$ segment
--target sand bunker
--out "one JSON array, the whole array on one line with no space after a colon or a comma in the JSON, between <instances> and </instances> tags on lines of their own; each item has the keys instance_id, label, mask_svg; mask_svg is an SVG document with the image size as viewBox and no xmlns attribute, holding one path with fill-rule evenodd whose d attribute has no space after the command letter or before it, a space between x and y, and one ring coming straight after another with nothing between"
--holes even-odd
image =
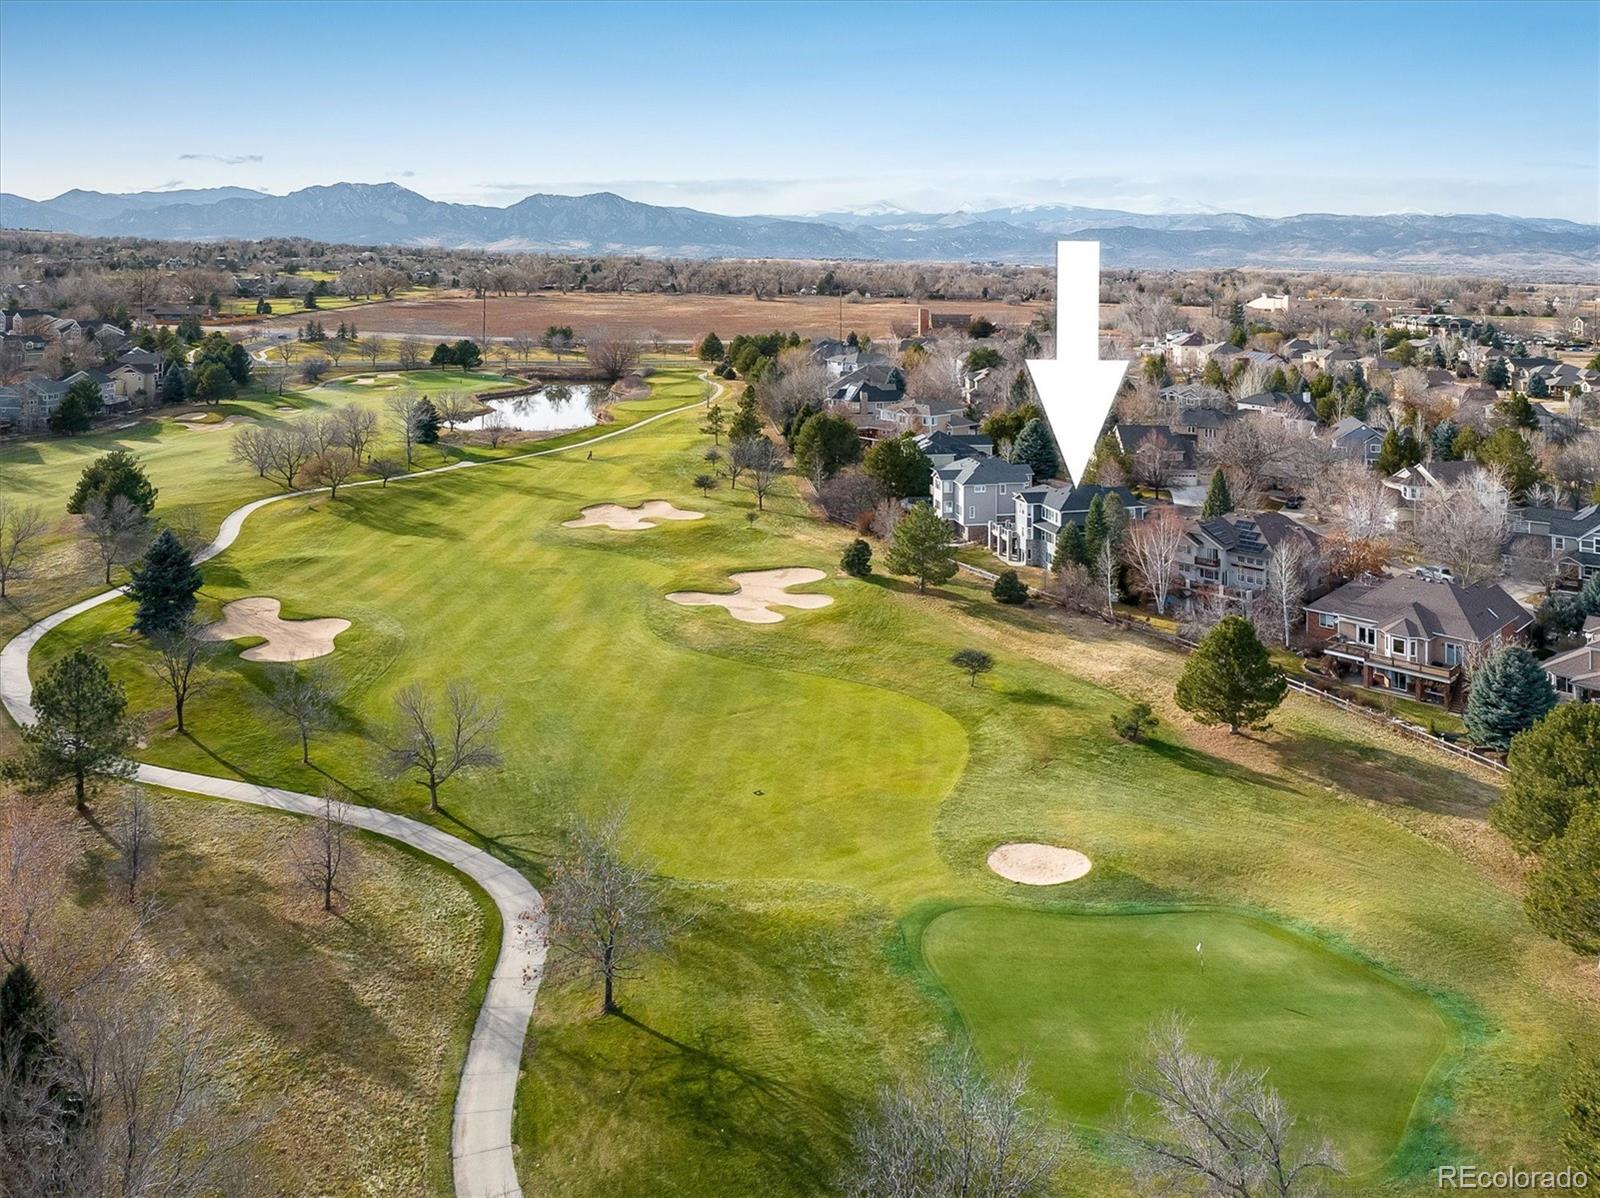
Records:
<instances>
[{"instance_id":1,"label":"sand bunker","mask_svg":"<svg viewBox=\"0 0 1600 1198\"><path fill-rule=\"evenodd\" d=\"M368 375L366 376L360 376L356 377L352 380L355 385L366 386L371 386L376 385L377 381L376 377Z\"/></svg>"},{"instance_id":2,"label":"sand bunker","mask_svg":"<svg viewBox=\"0 0 1600 1198\"><path fill-rule=\"evenodd\" d=\"M604 526L617 531L639 531L656 527L656 522L664 520L680 521L702 519L705 513L680 509L667 501L651 500L633 508L611 503L583 507L580 518L564 522L562 527L573 528L596 527Z\"/></svg>"},{"instance_id":3,"label":"sand bunker","mask_svg":"<svg viewBox=\"0 0 1600 1198\"><path fill-rule=\"evenodd\" d=\"M289 621L282 619L280 601L274 598L252 597L229 603L223 608L223 620L206 627L201 634L205 640L218 641L252 637L265 637L265 643L247 649L240 655L245 661L294 662L323 656L333 652L335 637L350 627L350 621L336 618L325 618Z\"/></svg>"},{"instance_id":4,"label":"sand bunker","mask_svg":"<svg viewBox=\"0 0 1600 1198\"><path fill-rule=\"evenodd\" d=\"M831 596L811 594L789 595L785 588L819 582L828 576L823 571L809 568L786 568L733 574L729 577L739 588L729 595L698 592L674 592L665 596L669 601L686 606L723 606L736 619L746 623L767 624L781 622L785 617L772 609L773 605L803 609L816 609L831 605L833 600Z\"/></svg>"},{"instance_id":5,"label":"sand bunker","mask_svg":"<svg viewBox=\"0 0 1600 1198\"><path fill-rule=\"evenodd\" d=\"M1079 879L1090 871L1092 862L1082 852L1039 843L1015 842L999 846L988 855L987 864L992 871L1010 881L1030 885L1054 885Z\"/></svg>"},{"instance_id":6,"label":"sand bunker","mask_svg":"<svg viewBox=\"0 0 1600 1198\"><path fill-rule=\"evenodd\" d=\"M237 414L233 414L226 417L219 417L213 413L210 418L182 416L176 418L180 425L190 431L201 432L236 428L241 425L254 423L254 417Z\"/></svg>"}]
</instances>

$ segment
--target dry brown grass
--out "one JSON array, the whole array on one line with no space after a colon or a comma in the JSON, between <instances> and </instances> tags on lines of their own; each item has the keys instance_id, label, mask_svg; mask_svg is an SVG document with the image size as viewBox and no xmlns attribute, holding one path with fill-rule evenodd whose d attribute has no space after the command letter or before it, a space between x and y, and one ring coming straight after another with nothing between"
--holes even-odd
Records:
<instances>
[{"instance_id":1,"label":"dry brown grass","mask_svg":"<svg viewBox=\"0 0 1600 1198\"><path fill-rule=\"evenodd\" d=\"M248 1108L272 1113L254 1142L251 1193L295 1195L450 1194L448 1131L457 1071L475 1013L473 986L485 930L478 903L460 879L390 844L363 837L348 893L331 916L297 878L290 846L304 821L235 805L151 792L163 846L143 892L159 911L144 936L144 956L173 996L215 1039L216 1067ZM83 857L74 901L90 912L123 901L104 884L113 853L104 835L75 819ZM115 800L107 798L102 818L114 827Z\"/></svg>"},{"instance_id":2,"label":"dry brown grass","mask_svg":"<svg viewBox=\"0 0 1600 1198\"><path fill-rule=\"evenodd\" d=\"M569 325L581 336L588 330L600 327L643 338L653 333L678 344L697 341L712 329L725 341L737 334L794 330L807 339L840 335L841 307L838 298L822 296L788 296L759 300L750 296L649 293L540 293L529 296L491 297L487 303L487 328L489 337L508 337L523 333L538 334L551 325ZM385 335L477 337L482 333L486 308L481 300L463 296L382 302L362 308L360 330ZM893 325L914 320L917 304L896 298L842 304L842 328L878 339L889 338ZM1044 305L982 301L936 301L925 304L934 312L980 314L1003 326L1024 327ZM270 323L295 325L294 316Z\"/></svg>"}]
</instances>

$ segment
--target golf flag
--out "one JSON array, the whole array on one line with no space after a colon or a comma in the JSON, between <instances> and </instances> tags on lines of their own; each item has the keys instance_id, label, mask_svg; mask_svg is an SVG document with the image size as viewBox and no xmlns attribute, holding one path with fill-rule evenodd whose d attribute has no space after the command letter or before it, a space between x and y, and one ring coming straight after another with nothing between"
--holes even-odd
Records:
<instances>
[{"instance_id":1,"label":"golf flag","mask_svg":"<svg viewBox=\"0 0 1600 1198\"><path fill-rule=\"evenodd\" d=\"M1203 971L1203 964L1204 960L1203 955L1203 942L1196 942L1195 950L1199 956L1200 967Z\"/></svg>"}]
</instances>

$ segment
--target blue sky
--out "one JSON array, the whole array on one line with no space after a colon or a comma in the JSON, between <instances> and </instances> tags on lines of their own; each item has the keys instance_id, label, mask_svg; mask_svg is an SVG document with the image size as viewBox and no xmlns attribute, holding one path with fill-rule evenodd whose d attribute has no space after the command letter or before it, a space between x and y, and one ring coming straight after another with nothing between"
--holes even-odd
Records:
<instances>
[{"instance_id":1,"label":"blue sky","mask_svg":"<svg viewBox=\"0 0 1600 1198\"><path fill-rule=\"evenodd\" d=\"M434 198L505 205L531 192L615 191L632 198L731 213L816 211L880 202L930 209L1052 202L1157 210L1494 212L1600 221L1600 5L1591 2L1494 4L783 4L83 3L0 0L0 189L42 199L74 186L111 191L236 184L276 192L336 181L395 181Z\"/></svg>"}]
</instances>

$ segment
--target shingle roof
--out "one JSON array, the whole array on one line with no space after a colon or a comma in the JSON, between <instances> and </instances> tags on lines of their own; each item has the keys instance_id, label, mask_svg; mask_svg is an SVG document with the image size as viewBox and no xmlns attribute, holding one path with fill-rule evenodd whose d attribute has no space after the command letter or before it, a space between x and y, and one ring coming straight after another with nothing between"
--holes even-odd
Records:
<instances>
[{"instance_id":1,"label":"shingle roof","mask_svg":"<svg viewBox=\"0 0 1600 1198\"><path fill-rule=\"evenodd\" d=\"M1448 638L1469 643L1481 641L1509 622L1519 629L1531 622L1532 615L1498 585L1467 586L1449 581L1437 581L1409 575L1382 579L1365 578L1351 582L1307 606L1309 610L1342 615L1386 629L1407 629L1406 635Z\"/></svg>"},{"instance_id":2,"label":"shingle roof","mask_svg":"<svg viewBox=\"0 0 1600 1198\"><path fill-rule=\"evenodd\" d=\"M1322 539L1316 532L1277 512L1265 511L1257 513L1232 513L1212 519L1198 521L1195 528L1224 549L1264 556L1279 545L1291 539L1299 539L1313 547Z\"/></svg>"},{"instance_id":3,"label":"shingle roof","mask_svg":"<svg viewBox=\"0 0 1600 1198\"><path fill-rule=\"evenodd\" d=\"M1023 463L1012 463L998 457L983 457L957 460L941 470L941 476L950 478L961 485L987 485L993 483L1019 483L1025 486L1033 481L1032 468Z\"/></svg>"}]
</instances>

